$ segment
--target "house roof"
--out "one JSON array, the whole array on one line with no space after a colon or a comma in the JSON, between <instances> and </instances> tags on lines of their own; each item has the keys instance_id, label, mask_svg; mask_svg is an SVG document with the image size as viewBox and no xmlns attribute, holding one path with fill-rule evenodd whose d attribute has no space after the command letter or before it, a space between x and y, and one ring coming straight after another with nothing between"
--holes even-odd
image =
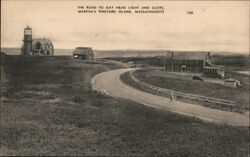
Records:
<instances>
[{"instance_id":1,"label":"house roof","mask_svg":"<svg viewBox=\"0 0 250 157\"><path fill-rule=\"evenodd\" d=\"M24 29L27 30L31 30L31 27L28 26Z\"/></svg>"},{"instance_id":2,"label":"house roof","mask_svg":"<svg viewBox=\"0 0 250 157\"><path fill-rule=\"evenodd\" d=\"M203 68L208 69L221 69L221 67L213 66L206 66Z\"/></svg>"},{"instance_id":3,"label":"house roof","mask_svg":"<svg viewBox=\"0 0 250 157\"><path fill-rule=\"evenodd\" d=\"M172 52L174 53L174 59L190 60L202 60L211 59L210 52L198 51L176 51ZM171 58L171 53L170 51L167 55L168 58Z\"/></svg>"},{"instance_id":4,"label":"house roof","mask_svg":"<svg viewBox=\"0 0 250 157\"><path fill-rule=\"evenodd\" d=\"M43 49L46 49L46 45L51 45L50 49L54 49L53 44L51 40L46 38L34 38L36 39L32 39L32 49L35 49L35 45L39 42L41 43ZM23 43L22 46L22 50L24 46L24 45Z\"/></svg>"},{"instance_id":5,"label":"house roof","mask_svg":"<svg viewBox=\"0 0 250 157\"><path fill-rule=\"evenodd\" d=\"M93 53L92 48L90 47L79 47L75 48L75 50L73 52L73 54L88 54Z\"/></svg>"},{"instance_id":6,"label":"house roof","mask_svg":"<svg viewBox=\"0 0 250 157\"><path fill-rule=\"evenodd\" d=\"M50 39L44 38L35 38L37 39L33 39L32 44L34 44L38 42L39 42L43 45L50 44L52 45L52 41Z\"/></svg>"},{"instance_id":7,"label":"house roof","mask_svg":"<svg viewBox=\"0 0 250 157\"><path fill-rule=\"evenodd\" d=\"M225 82L238 82L240 81L230 78L228 79L226 79Z\"/></svg>"}]
</instances>

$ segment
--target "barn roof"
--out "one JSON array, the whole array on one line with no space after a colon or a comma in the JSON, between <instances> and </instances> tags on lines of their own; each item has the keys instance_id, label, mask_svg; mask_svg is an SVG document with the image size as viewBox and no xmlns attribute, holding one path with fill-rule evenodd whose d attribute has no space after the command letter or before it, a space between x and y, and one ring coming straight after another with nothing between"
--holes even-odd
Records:
<instances>
[{"instance_id":1,"label":"barn roof","mask_svg":"<svg viewBox=\"0 0 250 157\"><path fill-rule=\"evenodd\" d=\"M73 52L73 54L88 54L93 53L92 48L90 47L79 47L75 48L75 50Z\"/></svg>"},{"instance_id":2,"label":"barn roof","mask_svg":"<svg viewBox=\"0 0 250 157\"><path fill-rule=\"evenodd\" d=\"M174 54L174 59L192 60L202 60L211 59L210 52L198 51L175 51ZM168 53L167 57L168 56L169 59L171 57L171 53Z\"/></svg>"}]
</instances>

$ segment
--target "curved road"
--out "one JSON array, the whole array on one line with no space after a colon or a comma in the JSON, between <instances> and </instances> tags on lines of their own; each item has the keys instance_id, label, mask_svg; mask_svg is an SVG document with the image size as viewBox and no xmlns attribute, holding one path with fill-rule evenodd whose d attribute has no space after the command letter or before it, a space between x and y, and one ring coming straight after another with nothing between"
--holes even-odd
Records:
<instances>
[{"instance_id":1,"label":"curved road","mask_svg":"<svg viewBox=\"0 0 250 157\"><path fill-rule=\"evenodd\" d=\"M165 98L138 90L123 83L120 79L120 75L127 71L136 70L131 68L127 68L125 69L121 69L104 72L96 75L91 80L93 90L98 90L104 92L108 95L115 97L125 98L145 105L154 107L170 111L177 113L196 117L200 119L217 123L223 123L231 125L244 126L249 126L249 115L240 114L238 113L219 110L208 108L201 106L174 101L170 101L169 99Z\"/></svg>"}]
</instances>

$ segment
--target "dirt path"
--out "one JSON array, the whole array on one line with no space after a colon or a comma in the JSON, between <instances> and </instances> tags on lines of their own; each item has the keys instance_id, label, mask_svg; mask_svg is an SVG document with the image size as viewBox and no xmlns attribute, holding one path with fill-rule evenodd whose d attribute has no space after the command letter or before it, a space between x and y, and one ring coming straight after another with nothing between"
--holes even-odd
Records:
<instances>
[{"instance_id":1,"label":"dirt path","mask_svg":"<svg viewBox=\"0 0 250 157\"><path fill-rule=\"evenodd\" d=\"M245 126L249 126L249 116L237 113L224 111L208 108L201 106L190 104L174 101L173 102L168 99L141 91L133 88L121 82L120 75L128 71L135 70L130 68L120 69L101 73L95 76L91 81L93 89L102 91L109 95L114 97L118 97L128 99L145 105L163 109L181 114L192 116L208 121L219 123L223 123L231 125Z\"/></svg>"}]
</instances>

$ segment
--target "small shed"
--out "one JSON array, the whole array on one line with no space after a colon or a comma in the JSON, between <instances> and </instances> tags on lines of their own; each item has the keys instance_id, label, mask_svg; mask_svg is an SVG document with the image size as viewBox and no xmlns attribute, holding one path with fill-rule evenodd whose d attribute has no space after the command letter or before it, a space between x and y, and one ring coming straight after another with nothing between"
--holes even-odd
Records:
<instances>
[{"instance_id":1,"label":"small shed","mask_svg":"<svg viewBox=\"0 0 250 157\"><path fill-rule=\"evenodd\" d=\"M224 81L224 85L227 86L235 88L238 86L240 86L240 82L236 80L232 79L227 79Z\"/></svg>"},{"instance_id":2,"label":"small shed","mask_svg":"<svg viewBox=\"0 0 250 157\"><path fill-rule=\"evenodd\" d=\"M94 53L91 47L77 47L73 52L73 58L76 59L80 59L88 61L93 61L94 59Z\"/></svg>"}]
</instances>

